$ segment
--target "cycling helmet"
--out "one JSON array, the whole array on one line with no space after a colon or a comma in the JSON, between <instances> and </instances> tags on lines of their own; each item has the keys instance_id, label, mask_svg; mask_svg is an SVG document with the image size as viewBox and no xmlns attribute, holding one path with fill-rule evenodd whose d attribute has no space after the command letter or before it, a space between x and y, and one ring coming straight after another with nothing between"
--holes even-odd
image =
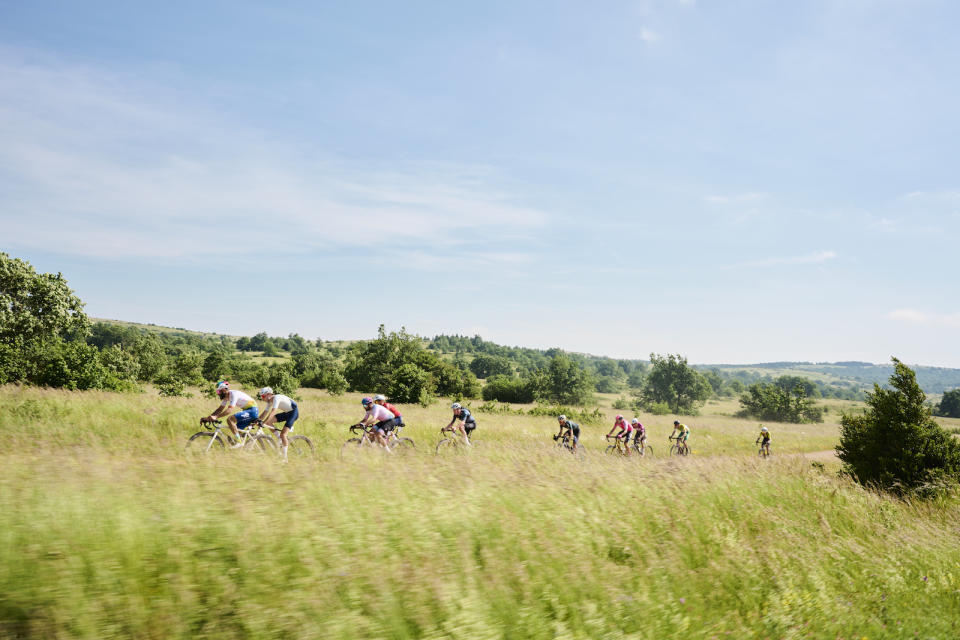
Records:
<instances>
[{"instance_id":1,"label":"cycling helmet","mask_svg":"<svg viewBox=\"0 0 960 640\"><path fill-rule=\"evenodd\" d=\"M678 420L675 420L674 423L674 425L678 425L680 424Z\"/></svg>"},{"instance_id":2,"label":"cycling helmet","mask_svg":"<svg viewBox=\"0 0 960 640\"><path fill-rule=\"evenodd\" d=\"M361 404L366 407L373 404L373 400L369 397L365 397L361 400Z\"/></svg>"},{"instance_id":3,"label":"cycling helmet","mask_svg":"<svg viewBox=\"0 0 960 640\"><path fill-rule=\"evenodd\" d=\"M382 401L386 401L386 397L382 394L378 394L374 396L374 401L377 402Z\"/></svg>"},{"instance_id":4,"label":"cycling helmet","mask_svg":"<svg viewBox=\"0 0 960 640\"><path fill-rule=\"evenodd\" d=\"M562 414L558 416L558 421L565 422L567 421L567 417L564 415Z\"/></svg>"},{"instance_id":5,"label":"cycling helmet","mask_svg":"<svg viewBox=\"0 0 960 640\"><path fill-rule=\"evenodd\" d=\"M633 418L631 421L631 424L639 424L639 420L637 418Z\"/></svg>"},{"instance_id":6,"label":"cycling helmet","mask_svg":"<svg viewBox=\"0 0 960 640\"><path fill-rule=\"evenodd\" d=\"M262 398L263 396L268 394L273 395L274 393L273 389L270 387L265 387L261 389L260 389L258 393L258 396Z\"/></svg>"},{"instance_id":7,"label":"cycling helmet","mask_svg":"<svg viewBox=\"0 0 960 640\"><path fill-rule=\"evenodd\" d=\"M761 426L761 431L763 432L767 432L768 430L764 425L762 428Z\"/></svg>"},{"instance_id":8,"label":"cycling helmet","mask_svg":"<svg viewBox=\"0 0 960 640\"><path fill-rule=\"evenodd\" d=\"M615 419L618 421L620 421L624 419L622 415L618 414Z\"/></svg>"},{"instance_id":9,"label":"cycling helmet","mask_svg":"<svg viewBox=\"0 0 960 640\"><path fill-rule=\"evenodd\" d=\"M228 381L222 380L224 381L219 381L216 385L215 391L218 396L221 396L230 390Z\"/></svg>"},{"instance_id":10,"label":"cycling helmet","mask_svg":"<svg viewBox=\"0 0 960 640\"><path fill-rule=\"evenodd\" d=\"M463 407L458 403L456 403L456 402L451 405L451 409L455 410L460 409Z\"/></svg>"}]
</instances>

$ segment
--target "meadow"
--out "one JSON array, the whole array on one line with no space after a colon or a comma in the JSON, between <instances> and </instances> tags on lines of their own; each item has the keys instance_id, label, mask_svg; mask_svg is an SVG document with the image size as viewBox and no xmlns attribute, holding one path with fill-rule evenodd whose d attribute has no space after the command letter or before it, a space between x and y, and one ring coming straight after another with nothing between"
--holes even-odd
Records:
<instances>
[{"instance_id":1,"label":"meadow","mask_svg":"<svg viewBox=\"0 0 960 640\"><path fill-rule=\"evenodd\" d=\"M317 455L284 465L271 456L231 451L195 459L184 454L183 444L216 403L210 398L45 390L0 386L0 425L7 444L0 456L0 637L99 638L955 638L960 636L960 500L955 496L929 502L902 501L861 488L836 473L839 464L826 453L836 444L840 410L860 410L857 404L835 402L822 425L772 425L774 458L759 461L756 454L757 423L733 417L732 402L709 403L700 416L679 418L691 426L693 457L672 460L664 455L673 417L641 415L657 455L643 460L612 458L600 453L615 411L602 399L606 422L582 429L588 453L581 462L553 446L554 418L478 413L477 447L466 456L438 457L431 454L438 430L451 419L447 403L402 408L418 452L408 457L373 455L342 462L338 450L361 413L358 393L338 397L303 389L299 429L317 444Z\"/></svg>"}]
</instances>

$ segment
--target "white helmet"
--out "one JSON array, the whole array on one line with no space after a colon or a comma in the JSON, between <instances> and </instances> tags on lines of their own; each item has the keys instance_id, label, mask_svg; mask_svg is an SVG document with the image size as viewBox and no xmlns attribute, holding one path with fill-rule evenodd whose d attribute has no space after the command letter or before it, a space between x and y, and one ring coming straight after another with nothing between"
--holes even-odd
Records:
<instances>
[{"instance_id":1,"label":"white helmet","mask_svg":"<svg viewBox=\"0 0 960 640\"><path fill-rule=\"evenodd\" d=\"M273 395L274 393L273 389L270 387L265 387L261 389L260 389L258 393L258 396L262 398L263 396L268 394Z\"/></svg>"},{"instance_id":2,"label":"white helmet","mask_svg":"<svg viewBox=\"0 0 960 640\"><path fill-rule=\"evenodd\" d=\"M761 426L761 431L763 432L767 432L768 430L764 425L762 428Z\"/></svg>"},{"instance_id":3,"label":"white helmet","mask_svg":"<svg viewBox=\"0 0 960 640\"><path fill-rule=\"evenodd\" d=\"M223 381L219 381L216 385L215 390L219 392L222 389L229 389L229 382L225 380L221 380Z\"/></svg>"},{"instance_id":4,"label":"white helmet","mask_svg":"<svg viewBox=\"0 0 960 640\"><path fill-rule=\"evenodd\" d=\"M639 424L639 420L637 418L633 418L631 421L632 424Z\"/></svg>"},{"instance_id":5,"label":"white helmet","mask_svg":"<svg viewBox=\"0 0 960 640\"><path fill-rule=\"evenodd\" d=\"M558 416L558 421L566 422L567 421L567 417L563 414L562 414Z\"/></svg>"},{"instance_id":6,"label":"white helmet","mask_svg":"<svg viewBox=\"0 0 960 640\"><path fill-rule=\"evenodd\" d=\"M374 400L375 402L380 401L385 401L386 397L382 394L378 394L374 396Z\"/></svg>"},{"instance_id":7,"label":"white helmet","mask_svg":"<svg viewBox=\"0 0 960 640\"><path fill-rule=\"evenodd\" d=\"M451 406L451 409L455 410L460 409L463 407L458 403L454 402Z\"/></svg>"}]
</instances>

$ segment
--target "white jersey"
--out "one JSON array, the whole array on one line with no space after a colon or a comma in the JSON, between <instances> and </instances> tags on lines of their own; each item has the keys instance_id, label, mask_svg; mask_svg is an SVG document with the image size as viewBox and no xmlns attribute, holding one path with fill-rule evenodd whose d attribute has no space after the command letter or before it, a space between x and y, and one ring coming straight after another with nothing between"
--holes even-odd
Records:
<instances>
[{"instance_id":1,"label":"white jersey","mask_svg":"<svg viewBox=\"0 0 960 640\"><path fill-rule=\"evenodd\" d=\"M242 409L248 409L256 406L256 403L252 397L242 391L234 390L230 390L228 397L221 402L221 407L231 407L238 406Z\"/></svg>"},{"instance_id":2,"label":"white jersey","mask_svg":"<svg viewBox=\"0 0 960 640\"><path fill-rule=\"evenodd\" d=\"M267 404L266 410L274 410L280 413L291 411L293 408L293 400L285 395L279 394L275 394L272 399L273 400Z\"/></svg>"}]
</instances>

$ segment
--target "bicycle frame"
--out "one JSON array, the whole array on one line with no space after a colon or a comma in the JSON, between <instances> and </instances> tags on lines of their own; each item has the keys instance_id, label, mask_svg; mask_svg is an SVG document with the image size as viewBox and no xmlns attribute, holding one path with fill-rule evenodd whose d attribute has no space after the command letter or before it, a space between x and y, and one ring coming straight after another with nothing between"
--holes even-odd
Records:
<instances>
[{"instance_id":1,"label":"bicycle frame","mask_svg":"<svg viewBox=\"0 0 960 640\"><path fill-rule=\"evenodd\" d=\"M230 435L221 436L221 432L224 428L222 420L216 420L212 422L204 423L213 427L214 432L203 453L208 453L213 444L214 440L221 438L225 438L227 443L231 441ZM258 429L255 433L248 427L244 429L237 429L240 436L239 442L244 446L248 443L253 436L266 435L263 429L263 423L257 419L254 423L258 425Z\"/></svg>"}]
</instances>

